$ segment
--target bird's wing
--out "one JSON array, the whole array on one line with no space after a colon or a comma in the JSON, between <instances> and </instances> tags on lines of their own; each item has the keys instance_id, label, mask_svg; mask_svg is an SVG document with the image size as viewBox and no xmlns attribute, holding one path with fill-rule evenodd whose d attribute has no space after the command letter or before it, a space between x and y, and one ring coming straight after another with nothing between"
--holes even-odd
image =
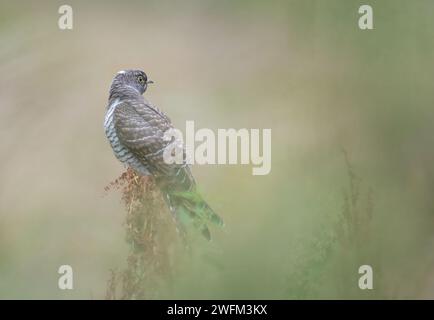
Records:
<instances>
[{"instance_id":1,"label":"bird's wing","mask_svg":"<svg viewBox=\"0 0 434 320\"><path fill-rule=\"evenodd\" d=\"M138 159L149 167L154 175L161 175L168 176L175 175L181 165L165 163L163 159L163 153L166 146L171 142L164 139L164 133L173 127L168 117L160 111L140 101L130 101L123 102L117 106L114 112L114 124L116 132L121 143L131 151Z\"/></svg>"}]
</instances>

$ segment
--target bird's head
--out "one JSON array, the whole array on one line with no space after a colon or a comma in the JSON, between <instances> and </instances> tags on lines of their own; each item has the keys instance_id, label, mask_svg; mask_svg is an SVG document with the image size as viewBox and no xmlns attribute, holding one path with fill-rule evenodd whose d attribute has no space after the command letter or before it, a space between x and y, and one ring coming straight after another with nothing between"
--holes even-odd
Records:
<instances>
[{"instance_id":1,"label":"bird's head","mask_svg":"<svg viewBox=\"0 0 434 320\"><path fill-rule=\"evenodd\" d=\"M116 90L121 90L127 88L135 90L142 94L146 91L148 84L152 84L154 81L148 80L147 76L143 71L139 70L122 70L117 73L114 78L111 87L111 91Z\"/></svg>"}]
</instances>

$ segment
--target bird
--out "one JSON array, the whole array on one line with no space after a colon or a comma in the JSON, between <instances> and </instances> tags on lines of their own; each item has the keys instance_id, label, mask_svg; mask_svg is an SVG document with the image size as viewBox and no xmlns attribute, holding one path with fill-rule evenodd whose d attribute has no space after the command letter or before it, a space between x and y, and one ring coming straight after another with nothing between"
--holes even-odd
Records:
<instances>
[{"instance_id":1,"label":"bird","mask_svg":"<svg viewBox=\"0 0 434 320\"><path fill-rule=\"evenodd\" d=\"M115 74L110 87L108 102L106 109L104 121L104 131L116 158L127 167L131 168L140 176L154 176L157 185L176 223L177 230L185 237L187 226L193 225L207 240L211 240L211 235L208 226L210 222L219 226L224 226L222 218L210 207L197 190L196 183L185 157L182 163L165 163L164 158L164 150L172 141L168 140L164 135L166 131L174 128L170 118L162 111L142 96L153 81L148 79L146 73L140 70L122 70ZM186 150L182 145L184 156Z\"/></svg>"}]
</instances>

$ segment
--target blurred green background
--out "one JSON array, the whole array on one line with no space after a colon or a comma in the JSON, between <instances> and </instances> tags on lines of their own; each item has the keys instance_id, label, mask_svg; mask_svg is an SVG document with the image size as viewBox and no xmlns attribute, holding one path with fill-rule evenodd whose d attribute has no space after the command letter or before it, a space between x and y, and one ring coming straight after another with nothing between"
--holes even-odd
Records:
<instances>
[{"instance_id":1,"label":"blurred green background","mask_svg":"<svg viewBox=\"0 0 434 320\"><path fill-rule=\"evenodd\" d=\"M204 195L226 222L225 230L213 229L213 243L197 242L197 253L177 259L173 279L156 293L160 298L266 298L270 299L339 298L434 298L434 80L434 2L429 0L407 1L400 0L364 1L339 0L255 1L69 1L74 11L74 30L58 30L58 8L64 1L29 2L0 0L0 160L0 298L104 299L110 268L123 268L128 251L123 224L125 213L116 191L104 196L104 186L124 172L105 139L102 124L111 80L117 71L129 68L142 68L156 84L146 92L147 98L166 112L178 128L184 129L186 120L195 120L196 128L272 128L272 170L268 176L251 176L251 165L193 166L193 171ZM363 31L358 28L358 7L369 3L374 9L374 31ZM74 290L59 291L57 268L64 263L74 268ZM370 264L374 271L374 291L358 289L358 266Z\"/></svg>"}]
</instances>

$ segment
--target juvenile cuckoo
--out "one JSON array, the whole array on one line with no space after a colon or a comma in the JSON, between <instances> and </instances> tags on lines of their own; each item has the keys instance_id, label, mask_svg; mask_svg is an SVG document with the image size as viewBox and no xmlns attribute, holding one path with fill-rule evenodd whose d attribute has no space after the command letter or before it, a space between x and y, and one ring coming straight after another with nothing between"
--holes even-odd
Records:
<instances>
[{"instance_id":1,"label":"juvenile cuckoo","mask_svg":"<svg viewBox=\"0 0 434 320\"><path fill-rule=\"evenodd\" d=\"M175 163L169 164L164 161L163 154L165 149L171 141L164 138L164 133L173 127L169 118L161 111L142 96L151 82L144 72L139 70L125 70L117 73L113 80L110 88L108 104L106 110L104 125L106 135L117 159L141 175L150 175L154 177L171 212L177 223L178 230L185 232L186 226L190 224L198 228L206 238L210 240L210 233L206 222L212 222L218 225L223 225L223 221L210 207L196 190L196 184L189 167L185 160L180 164Z\"/></svg>"}]
</instances>

